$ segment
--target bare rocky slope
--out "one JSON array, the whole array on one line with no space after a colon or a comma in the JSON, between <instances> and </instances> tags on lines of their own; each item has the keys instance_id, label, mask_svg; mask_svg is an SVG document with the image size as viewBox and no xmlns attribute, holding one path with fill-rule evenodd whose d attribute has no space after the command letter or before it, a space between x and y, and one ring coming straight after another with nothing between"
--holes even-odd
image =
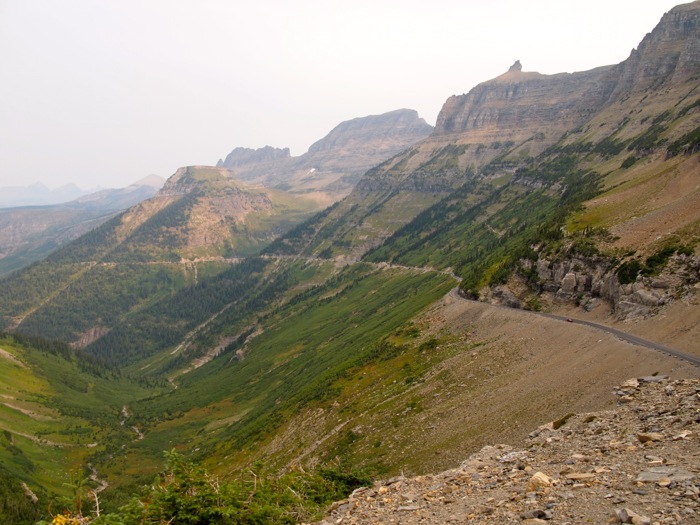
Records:
<instances>
[{"instance_id":1,"label":"bare rocky slope","mask_svg":"<svg viewBox=\"0 0 700 525\"><path fill-rule=\"evenodd\" d=\"M533 430L521 446L489 445L471 455L456 468L436 474L413 477L398 476L355 491L349 499L336 503L322 523L346 523L367 524L390 523L414 524L469 523L491 524L586 523L680 524L697 523L700 519L700 380L669 380L660 375L630 379L613 388L618 406L603 412L571 414Z\"/></svg>"}]
</instances>

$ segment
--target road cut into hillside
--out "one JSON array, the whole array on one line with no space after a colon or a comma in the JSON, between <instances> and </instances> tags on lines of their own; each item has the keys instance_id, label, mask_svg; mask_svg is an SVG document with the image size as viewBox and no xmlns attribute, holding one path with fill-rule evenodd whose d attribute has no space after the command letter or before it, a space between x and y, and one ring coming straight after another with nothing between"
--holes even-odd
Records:
<instances>
[{"instance_id":1,"label":"road cut into hillside","mask_svg":"<svg viewBox=\"0 0 700 525\"><path fill-rule=\"evenodd\" d=\"M615 402L613 388L631 377L666 375L673 379L700 378L700 367L664 353L622 340L617 335L584 325L541 316L533 312L499 307L483 303L465 300L451 291L414 322L418 328L455 348L451 356L439 364L410 394L421 401L421 410L402 437L405 444L395 452L405 456L406 473L436 472L441 469L452 468L480 446L498 442L517 446L522 444L533 427L560 418L569 413L582 413L610 408Z\"/></svg>"}]
</instances>

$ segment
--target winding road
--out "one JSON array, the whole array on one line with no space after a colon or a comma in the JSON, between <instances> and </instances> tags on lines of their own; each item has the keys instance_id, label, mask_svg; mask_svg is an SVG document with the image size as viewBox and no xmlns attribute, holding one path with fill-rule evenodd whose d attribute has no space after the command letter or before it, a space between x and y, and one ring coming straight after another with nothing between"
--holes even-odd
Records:
<instances>
[{"instance_id":1,"label":"winding road","mask_svg":"<svg viewBox=\"0 0 700 525\"><path fill-rule=\"evenodd\" d=\"M538 313L538 315L575 324L586 325L602 331L610 333L627 342L661 352L686 361L700 367L700 357L683 352L669 347L662 344L647 340L611 327L588 321L552 314L542 313Z\"/></svg>"},{"instance_id":2,"label":"winding road","mask_svg":"<svg viewBox=\"0 0 700 525\"><path fill-rule=\"evenodd\" d=\"M692 355L656 342L650 341L617 329L608 326L593 322L560 315L531 311L527 313L574 324L585 325L614 335L622 340L632 344L644 347L667 354L690 363L696 366L700 366L700 356ZM472 301L462 295L458 288L454 288L451 293L456 297L466 301ZM499 308L511 309L510 307L499 305L490 305Z\"/></svg>"}]
</instances>

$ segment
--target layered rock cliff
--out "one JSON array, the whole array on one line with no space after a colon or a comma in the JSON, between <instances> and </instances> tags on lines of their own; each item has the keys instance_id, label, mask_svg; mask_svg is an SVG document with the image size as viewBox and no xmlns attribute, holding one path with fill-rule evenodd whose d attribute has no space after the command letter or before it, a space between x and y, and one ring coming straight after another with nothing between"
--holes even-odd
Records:
<instances>
[{"instance_id":1,"label":"layered rock cliff","mask_svg":"<svg viewBox=\"0 0 700 525\"><path fill-rule=\"evenodd\" d=\"M534 72L524 72L516 66L500 76L478 85L465 95L453 96L446 101L438 117L435 132L435 136L461 134L464 141L490 143L496 140L512 140L519 142L541 133L556 141L566 131L576 127L586 120L606 103L615 87L612 67L608 66L584 72L569 74L544 75Z\"/></svg>"},{"instance_id":2,"label":"layered rock cliff","mask_svg":"<svg viewBox=\"0 0 700 525\"><path fill-rule=\"evenodd\" d=\"M449 97L440 111L433 134L380 169L367 175L375 179L391 178L412 185L411 177L423 178L423 168L438 155L445 156L444 148L451 147L452 160L447 164L454 169L447 182L455 186L463 183L467 167L473 175L496 158L516 164L539 154L566 135L582 128L604 112L606 116L596 121L589 133L588 140L602 139L626 127L622 134L632 135L649 126L650 114L640 114L638 122L622 122L624 116L635 113L644 108L654 109L692 101L700 73L700 1L677 6L664 15L656 27L623 62L582 72L547 75L525 71L518 60L504 74L475 86L468 93ZM639 94L639 99L632 102L629 96Z\"/></svg>"},{"instance_id":3,"label":"layered rock cliff","mask_svg":"<svg viewBox=\"0 0 700 525\"><path fill-rule=\"evenodd\" d=\"M690 3L677 6L663 16L659 24L649 33L644 38L637 48L632 50L630 57L615 68L616 84L614 95L619 96L631 92L640 92L652 87L657 88L663 85L683 83L690 79L697 80L700 69L700 2L695 1Z\"/></svg>"}]
</instances>

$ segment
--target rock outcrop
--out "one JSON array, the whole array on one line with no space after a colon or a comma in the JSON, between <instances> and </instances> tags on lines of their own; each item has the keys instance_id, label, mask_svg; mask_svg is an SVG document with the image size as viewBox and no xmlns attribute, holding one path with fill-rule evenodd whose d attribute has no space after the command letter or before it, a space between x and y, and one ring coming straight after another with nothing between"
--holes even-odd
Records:
<instances>
[{"instance_id":1,"label":"rock outcrop","mask_svg":"<svg viewBox=\"0 0 700 525\"><path fill-rule=\"evenodd\" d=\"M388 174L410 185L413 175L422 176L420 169L450 146L456 147L452 164L458 167L450 182L455 186L463 182L466 167L472 167L472 173L478 173L480 168L497 158L514 162L537 155L569 133L586 126L594 118L608 108L614 108L613 112L594 125L585 140L598 140L616 132L624 116L637 111L640 105L625 106L631 93L643 93L649 97L644 103L649 104L662 86L679 88L674 104L693 91L700 66L700 1L676 7L663 16L658 25L623 62L580 72L549 75L524 71L519 59L502 75L478 85L465 94L451 96L444 104L438 116L434 134L386 165L383 171L374 170L371 176L375 178ZM638 127L630 125L627 131L633 133Z\"/></svg>"},{"instance_id":2,"label":"rock outcrop","mask_svg":"<svg viewBox=\"0 0 700 525\"><path fill-rule=\"evenodd\" d=\"M400 476L355 491L349 499L335 503L322 524L349 523L362 524L387 523L418 524L471 523L488 524L593 523L674 524L697 523L700 518L700 459L698 453L700 442L700 380L672 380L662 377L651 376L632 379L615 388L619 406L612 410L587 414L569 414L532 432L524 446L500 445L487 446L464 461L458 468L440 473L409 478Z\"/></svg>"},{"instance_id":3,"label":"rock outcrop","mask_svg":"<svg viewBox=\"0 0 700 525\"><path fill-rule=\"evenodd\" d=\"M489 144L494 141L512 140L517 143L528 139L542 132L552 140L558 140L563 133L580 125L606 104L616 85L611 66L603 67L581 73L545 75L534 72L524 72L517 61L506 73L473 88L468 94L450 97L443 106L437 120L435 135L464 135L463 139L475 143Z\"/></svg>"},{"instance_id":4,"label":"rock outcrop","mask_svg":"<svg viewBox=\"0 0 700 525\"><path fill-rule=\"evenodd\" d=\"M308 156L313 157L325 152L333 152L344 151L350 153L356 148L372 148L376 153L392 151L397 152L409 145L427 136L433 131L433 127L420 118L415 110L401 109L378 115L372 115L343 122L337 126L326 136L309 147Z\"/></svg>"},{"instance_id":5,"label":"rock outcrop","mask_svg":"<svg viewBox=\"0 0 700 525\"><path fill-rule=\"evenodd\" d=\"M657 312L659 308L693 292L700 281L700 257L680 254L670 258L667 265L657 276L638 276L634 282L621 284L617 273L618 269L609 258L580 256L557 260L541 258L536 261L521 259L519 273L523 276L529 276L530 285L536 287L538 293L542 293L556 303L574 303L588 311L594 309L602 299L609 303L618 320L648 317ZM486 298L491 301L511 307L522 308L526 302L507 286L501 286L490 292Z\"/></svg>"},{"instance_id":6,"label":"rock outcrop","mask_svg":"<svg viewBox=\"0 0 700 525\"><path fill-rule=\"evenodd\" d=\"M145 201L125 212L116 228L117 239L124 243L120 250L121 258L127 254L148 253L153 258L168 256L171 260L175 255L185 259L226 255L230 257L241 255L241 250L265 245L281 232L307 217L318 208L311 200L277 191L253 186L242 181L229 169L206 166L189 166L177 169L154 198Z\"/></svg>"},{"instance_id":7,"label":"rock outcrop","mask_svg":"<svg viewBox=\"0 0 700 525\"><path fill-rule=\"evenodd\" d=\"M641 92L653 86L656 90L662 85L682 83L698 75L700 66L700 2L695 1L675 7L664 15L652 32L647 34L637 48L632 51L629 58L614 68L617 84L614 93L616 97L631 92Z\"/></svg>"}]
</instances>

